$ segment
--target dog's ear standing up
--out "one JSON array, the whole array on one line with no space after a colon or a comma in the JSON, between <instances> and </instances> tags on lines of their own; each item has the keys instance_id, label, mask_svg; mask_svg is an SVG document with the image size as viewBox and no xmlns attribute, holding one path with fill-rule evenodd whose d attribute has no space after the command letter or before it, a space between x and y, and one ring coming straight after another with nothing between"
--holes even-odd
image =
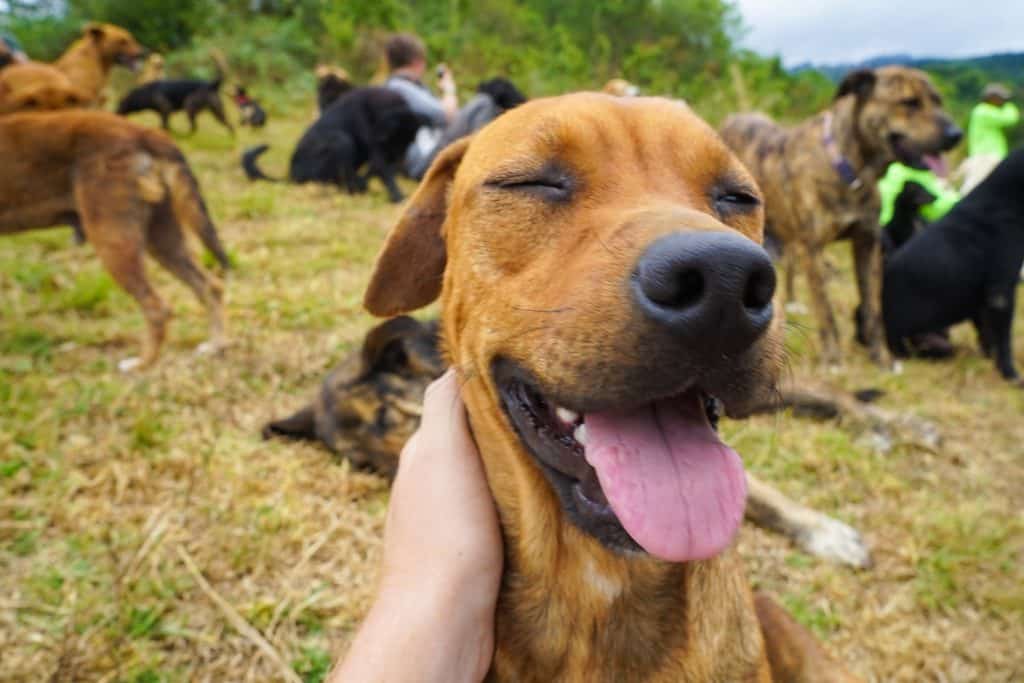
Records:
<instances>
[{"instance_id":1,"label":"dog's ear standing up","mask_svg":"<svg viewBox=\"0 0 1024 683\"><path fill-rule=\"evenodd\" d=\"M847 74L842 81L836 94L835 99L837 100L849 94L854 94L860 99L865 99L871 95L877 81L877 76L873 70L869 69L857 69Z\"/></svg>"},{"instance_id":2,"label":"dog's ear standing up","mask_svg":"<svg viewBox=\"0 0 1024 683\"><path fill-rule=\"evenodd\" d=\"M88 36L97 42L103 38L104 34L104 30L101 24L94 22L87 22L83 28L83 35Z\"/></svg>"},{"instance_id":3,"label":"dog's ear standing up","mask_svg":"<svg viewBox=\"0 0 1024 683\"><path fill-rule=\"evenodd\" d=\"M451 144L438 155L396 226L390 232L379 255L364 298L364 305L370 313L383 317L390 317L426 306L439 297L447 258L442 230L447 212L448 191L471 139L464 138Z\"/></svg>"}]
</instances>

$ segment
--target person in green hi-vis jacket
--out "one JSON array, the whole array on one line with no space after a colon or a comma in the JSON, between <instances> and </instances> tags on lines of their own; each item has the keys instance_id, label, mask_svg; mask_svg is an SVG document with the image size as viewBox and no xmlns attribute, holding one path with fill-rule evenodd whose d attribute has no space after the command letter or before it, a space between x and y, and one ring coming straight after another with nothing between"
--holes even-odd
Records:
<instances>
[{"instance_id":1,"label":"person in green hi-vis jacket","mask_svg":"<svg viewBox=\"0 0 1024 683\"><path fill-rule=\"evenodd\" d=\"M907 182L916 182L935 197L935 200L920 209L920 214L927 222L933 222L944 216L960 199L959 193L938 177L931 170L914 168L897 162L890 165L882 179L877 183L881 199L881 208L879 225L886 226L892 219L896 200Z\"/></svg>"},{"instance_id":2,"label":"person in green hi-vis jacket","mask_svg":"<svg viewBox=\"0 0 1024 683\"><path fill-rule=\"evenodd\" d=\"M1009 153L1007 130L1020 122L1020 110L1011 100L1011 94L1008 88L999 84L988 84L982 94L982 102L975 106L970 116L967 135L968 149L968 157L962 166L963 183L960 192L965 195L982 181Z\"/></svg>"}]
</instances>

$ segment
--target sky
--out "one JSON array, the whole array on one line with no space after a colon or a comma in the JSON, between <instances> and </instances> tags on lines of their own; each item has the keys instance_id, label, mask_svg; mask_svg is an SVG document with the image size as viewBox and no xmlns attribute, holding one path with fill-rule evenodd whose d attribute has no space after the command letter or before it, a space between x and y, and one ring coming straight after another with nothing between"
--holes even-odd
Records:
<instances>
[{"instance_id":1,"label":"sky","mask_svg":"<svg viewBox=\"0 0 1024 683\"><path fill-rule=\"evenodd\" d=\"M854 62L879 55L908 53L915 56L969 56L1010 51L1024 52L1024 0L735 0L748 30L742 44L760 53L781 55L787 67L809 61L824 64Z\"/></svg>"}]
</instances>

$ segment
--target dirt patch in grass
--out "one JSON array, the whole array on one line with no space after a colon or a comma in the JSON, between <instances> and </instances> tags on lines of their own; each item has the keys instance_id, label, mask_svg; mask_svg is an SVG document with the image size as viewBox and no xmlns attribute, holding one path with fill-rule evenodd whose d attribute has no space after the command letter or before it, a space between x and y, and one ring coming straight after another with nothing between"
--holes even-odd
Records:
<instances>
[{"instance_id":1,"label":"dirt patch in grass","mask_svg":"<svg viewBox=\"0 0 1024 683\"><path fill-rule=\"evenodd\" d=\"M345 647L372 597L388 488L378 477L353 471L314 446L260 441L259 426L302 403L327 369L358 341L371 322L359 305L372 260L397 211L379 189L355 199L325 188L246 183L237 162L243 148L260 140L274 143L263 164L279 175L305 122L301 116L231 141L206 120L198 136L183 142L236 265L227 282L231 347L219 357L196 357L192 349L205 338L205 320L189 293L154 265L149 272L176 312L160 367L136 377L118 374L116 360L136 353L142 328L136 306L105 278L89 248L71 246L69 230L38 232L0 240L0 574L0 680L199 681L319 680ZM860 573L816 561L766 533L745 527L740 542L755 584L775 594L859 673L873 681L1018 681L1024 679L1024 544L1024 393L1001 383L990 363L976 354L971 331L957 328L954 340L965 350L950 363L907 362L901 375L879 372L848 342L846 364L831 380L848 389L882 387L884 405L938 422L945 440L936 452L905 445L883 455L840 427L779 416L726 424L724 431L752 468L792 496L857 526L873 545L876 567ZM789 338L795 375L820 374L813 364L813 320L797 317ZM830 252L837 270L830 289L843 319L852 310L854 294L846 248Z\"/></svg>"}]
</instances>

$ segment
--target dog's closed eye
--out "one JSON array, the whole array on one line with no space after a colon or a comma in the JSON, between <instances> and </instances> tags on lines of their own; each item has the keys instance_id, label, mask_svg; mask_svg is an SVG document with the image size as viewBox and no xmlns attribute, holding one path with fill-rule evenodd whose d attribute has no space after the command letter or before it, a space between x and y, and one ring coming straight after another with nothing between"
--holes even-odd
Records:
<instances>
[{"instance_id":1,"label":"dog's closed eye","mask_svg":"<svg viewBox=\"0 0 1024 683\"><path fill-rule=\"evenodd\" d=\"M715 210L719 215L725 218L733 215L750 213L760 206L761 200L752 192L742 187L726 187L713 192L712 197Z\"/></svg>"},{"instance_id":2,"label":"dog's closed eye","mask_svg":"<svg viewBox=\"0 0 1024 683\"><path fill-rule=\"evenodd\" d=\"M549 164L535 170L503 172L496 174L484 183L486 187L506 191L518 192L551 203L560 203L570 200L575 190L577 183L574 177L559 165Z\"/></svg>"}]
</instances>

